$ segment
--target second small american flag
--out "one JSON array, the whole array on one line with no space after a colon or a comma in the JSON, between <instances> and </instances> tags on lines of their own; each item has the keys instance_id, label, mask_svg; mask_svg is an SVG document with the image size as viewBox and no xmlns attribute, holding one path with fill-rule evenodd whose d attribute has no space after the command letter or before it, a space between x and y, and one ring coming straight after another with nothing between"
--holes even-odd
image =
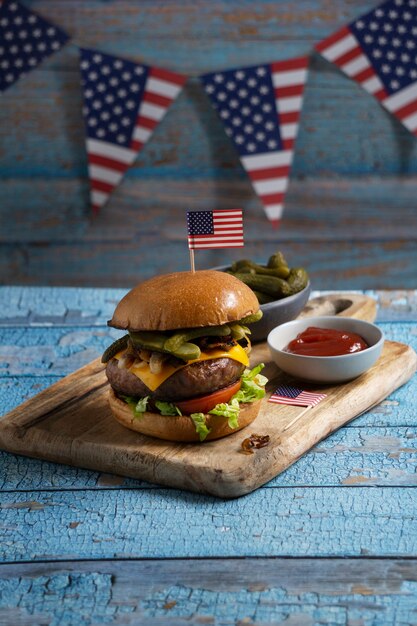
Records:
<instances>
[{"instance_id":1,"label":"second small american flag","mask_svg":"<svg viewBox=\"0 0 417 626\"><path fill-rule=\"evenodd\" d=\"M327 395L307 391L287 385L280 385L269 398L269 402L273 402L279 404L284 404L291 405L312 407L318 404Z\"/></svg>"},{"instance_id":2,"label":"second small american flag","mask_svg":"<svg viewBox=\"0 0 417 626\"><path fill-rule=\"evenodd\" d=\"M243 237L243 221L241 209L232 209L230 210L217 210L197 211L187 212L188 240L188 245L189 249L219 248L240 247L244 246Z\"/></svg>"}]
</instances>

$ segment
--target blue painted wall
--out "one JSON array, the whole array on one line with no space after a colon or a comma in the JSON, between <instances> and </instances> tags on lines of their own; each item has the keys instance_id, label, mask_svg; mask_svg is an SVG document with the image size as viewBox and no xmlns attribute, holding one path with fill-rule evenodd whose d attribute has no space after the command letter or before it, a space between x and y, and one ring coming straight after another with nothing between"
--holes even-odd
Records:
<instances>
[{"instance_id":1,"label":"blue painted wall","mask_svg":"<svg viewBox=\"0 0 417 626\"><path fill-rule=\"evenodd\" d=\"M292 265L304 264L310 272L315 288L348 288L415 287L417 275L417 224L416 209L417 141L372 98L318 55L312 54L294 165L281 229L272 232L236 153L195 77L201 73L217 69L271 61L311 52L314 44L360 14L375 6L375 2L360 0L300 0L296 3L277 0L220 0L214 1L126 0L114 1L86 0L24 0L25 4L60 25L73 37L72 42L0 97L0 281L4 284L32 284L130 286L141 278L173 269L189 269L184 217L186 209L242 207L245 212L246 250L201 251L196 259L198 269L220 264L243 255L262 261L277 248L283 249ZM101 214L95 220L90 216L78 65L77 45L88 46L190 75L187 85Z\"/></svg>"}]
</instances>

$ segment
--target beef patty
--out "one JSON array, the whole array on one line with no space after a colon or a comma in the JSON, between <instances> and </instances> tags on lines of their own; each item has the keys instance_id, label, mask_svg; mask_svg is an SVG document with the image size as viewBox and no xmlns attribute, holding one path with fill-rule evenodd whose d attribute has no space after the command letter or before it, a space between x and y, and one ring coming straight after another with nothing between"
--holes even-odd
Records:
<instances>
[{"instance_id":1,"label":"beef patty","mask_svg":"<svg viewBox=\"0 0 417 626\"><path fill-rule=\"evenodd\" d=\"M117 359L112 359L107 363L106 372L110 384L117 393L130 396L139 397L150 396L151 398L173 402L207 394L229 385L238 380L245 369L241 363L226 357L201 361L183 367L167 379L153 392L137 377L124 368L119 368Z\"/></svg>"}]
</instances>

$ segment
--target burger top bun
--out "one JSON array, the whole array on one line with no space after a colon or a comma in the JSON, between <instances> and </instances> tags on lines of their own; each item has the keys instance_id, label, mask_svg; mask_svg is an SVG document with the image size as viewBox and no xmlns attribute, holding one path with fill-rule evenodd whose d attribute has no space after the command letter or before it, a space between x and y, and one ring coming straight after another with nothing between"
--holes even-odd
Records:
<instances>
[{"instance_id":1,"label":"burger top bun","mask_svg":"<svg viewBox=\"0 0 417 626\"><path fill-rule=\"evenodd\" d=\"M189 416L163 416L157 413L146 412L139 418L135 418L130 407L116 396L111 388L109 395L109 403L114 418L121 424L130 429L143 434L161 439L180 442L200 442L199 438L192 420ZM261 400L252 403L240 405L238 429L231 429L228 424L228 420L220 416L206 414L206 426L211 430L205 441L222 438L240 430L254 421L259 413L261 405Z\"/></svg>"},{"instance_id":2,"label":"burger top bun","mask_svg":"<svg viewBox=\"0 0 417 626\"><path fill-rule=\"evenodd\" d=\"M146 330L153 331L162 331L183 328L222 325L242 318L258 311L259 305L257 298L250 288L233 276L224 272L213 270L202 270L194 272L179 272L156 276L139 284L126 294L116 307L112 319L107 323L112 327L134 331Z\"/></svg>"}]
</instances>

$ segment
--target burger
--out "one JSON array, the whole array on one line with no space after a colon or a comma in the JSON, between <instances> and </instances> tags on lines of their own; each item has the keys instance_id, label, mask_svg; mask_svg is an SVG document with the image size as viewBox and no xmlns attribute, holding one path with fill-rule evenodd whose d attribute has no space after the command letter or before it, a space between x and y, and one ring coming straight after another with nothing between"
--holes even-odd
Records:
<instances>
[{"instance_id":1,"label":"burger","mask_svg":"<svg viewBox=\"0 0 417 626\"><path fill-rule=\"evenodd\" d=\"M260 373L264 365L249 369L250 331L246 324L252 324L262 316L257 298L250 288L230 274L212 269L192 272L180 272L161 275L142 282L125 295L117 306L108 325L128 332L104 351L103 358L110 387L109 401L112 414L123 426L146 435L173 441L202 441L224 437L250 424L258 415L266 381Z\"/></svg>"}]
</instances>

